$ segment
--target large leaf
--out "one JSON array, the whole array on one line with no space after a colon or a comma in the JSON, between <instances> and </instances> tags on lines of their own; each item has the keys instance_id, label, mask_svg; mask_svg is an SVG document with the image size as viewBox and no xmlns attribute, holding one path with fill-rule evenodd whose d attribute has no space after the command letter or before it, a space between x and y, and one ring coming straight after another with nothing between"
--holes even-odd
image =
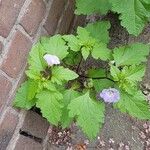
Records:
<instances>
[{"instance_id":1,"label":"large leaf","mask_svg":"<svg viewBox=\"0 0 150 150\"><path fill-rule=\"evenodd\" d=\"M108 0L76 0L76 6L77 8L75 12L76 14L81 15L79 14L88 15L93 13L97 13L106 14L107 12L111 7L110 2L109 4Z\"/></svg>"},{"instance_id":2,"label":"large leaf","mask_svg":"<svg viewBox=\"0 0 150 150\"><path fill-rule=\"evenodd\" d=\"M75 66L73 65L78 65L80 62L82 58L82 56L80 52L75 52L70 50L69 53L65 58L64 60L63 58L63 62L68 65Z\"/></svg>"},{"instance_id":3,"label":"large leaf","mask_svg":"<svg viewBox=\"0 0 150 150\"><path fill-rule=\"evenodd\" d=\"M111 51L108 49L106 44L101 42L100 42L89 34L91 33L89 32L84 28L78 27L77 32L77 37L79 40L79 45L81 46L81 50L80 48L83 58L86 60L89 55L92 54L93 58L98 59L105 60L103 61L110 59L111 57Z\"/></svg>"},{"instance_id":4,"label":"large leaf","mask_svg":"<svg viewBox=\"0 0 150 150\"><path fill-rule=\"evenodd\" d=\"M130 115L139 119L150 119L150 108L147 102L146 101L145 97L142 93L141 91L135 91L133 90L131 95L123 91L121 91L121 98L118 103L115 104L115 108L116 107L121 110L119 111L126 112Z\"/></svg>"},{"instance_id":5,"label":"large leaf","mask_svg":"<svg viewBox=\"0 0 150 150\"><path fill-rule=\"evenodd\" d=\"M134 65L138 64L137 65L141 63L142 62L143 62L147 61L146 57L149 53L149 46L141 43L137 43L133 44L117 48L114 49L114 55L113 53L114 60L117 66L128 65L133 65L136 64Z\"/></svg>"},{"instance_id":6,"label":"large leaf","mask_svg":"<svg viewBox=\"0 0 150 150\"><path fill-rule=\"evenodd\" d=\"M71 101L77 97L81 96L80 95L78 92L71 89L70 90L66 90L63 94L63 102L64 106L62 110L62 114L61 121L60 121L63 128L69 127L70 123L72 122L73 118L69 116L69 112L68 108L67 108Z\"/></svg>"},{"instance_id":7,"label":"large leaf","mask_svg":"<svg viewBox=\"0 0 150 150\"><path fill-rule=\"evenodd\" d=\"M82 128L83 132L87 134L87 135L90 139L95 138L99 131L100 127L102 127L102 123L104 122L104 104L99 102L97 102L90 98L89 93L88 91L87 93L72 100L68 107L69 111L70 109L69 116L72 117L76 117L77 124Z\"/></svg>"},{"instance_id":8,"label":"large leaf","mask_svg":"<svg viewBox=\"0 0 150 150\"><path fill-rule=\"evenodd\" d=\"M36 99L34 98L32 100L29 98L33 97L35 96L34 95L30 96L32 95L29 96L28 90L30 87L31 89L30 84L27 80L26 82L24 82L18 90L16 94L16 95L15 99L13 103L15 107L17 107L29 110L30 109L35 105L36 101ZM32 92L35 94L35 91L32 88Z\"/></svg>"},{"instance_id":9,"label":"large leaf","mask_svg":"<svg viewBox=\"0 0 150 150\"><path fill-rule=\"evenodd\" d=\"M42 115L44 117L51 123L54 125L58 125L59 120L60 121L62 113L62 106L63 108L62 102L61 100L63 99L63 95L60 93L56 91L55 92L51 92L47 90L43 91L41 93L37 94L36 98L38 99L36 103L36 106L41 109Z\"/></svg>"},{"instance_id":10,"label":"large leaf","mask_svg":"<svg viewBox=\"0 0 150 150\"><path fill-rule=\"evenodd\" d=\"M86 26L87 31L89 31L91 36L95 38L101 42L106 43L106 44L109 43L109 38L110 40L109 35L108 29L110 28L110 23L107 21L100 21L102 22L98 21L100 22L90 23Z\"/></svg>"},{"instance_id":11,"label":"large leaf","mask_svg":"<svg viewBox=\"0 0 150 150\"><path fill-rule=\"evenodd\" d=\"M121 14L120 17L122 26L123 26L127 29L130 34L137 35L142 31L146 23L147 23L150 16L150 1L148 0L109 0L112 5L112 10Z\"/></svg>"},{"instance_id":12,"label":"large leaf","mask_svg":"<svg viewBox=\"0 0 150 150\"><path fill-rule=\"evenodd\" d=\"M114 81L117 81L118 86L120 87L129 93L133 93L131 92L129 87L131 86L135 88L137 88L137 83L140 81L142 81L142 77L144 76L145 72L145 66L143 65L136 65L138 66L134 65L128 66L123 67L120 71L118 67L111 65L110 71Z\"/></svg>"},{"instance_id":13,"label":"large leaf","mask_svg":"<svg viewBox=\"0 0 150 150\"><path fill-rule=\"evenodd\" d=\"M70 48L71 50L76 52L80 50L81 46L80 44L79 46L79 41L77 37L73 35L64 35L63 38L67 43L67 44Z\"/></svg>"},{"instance_id":14,"label":"large leaf","mask_svg":"<svg viewBox=\"0 0 150 150\"><path fill-rule=\"evenodd\" d=\"M131 84L133 82L142 81L142 77L144 76L145 72L145 66L143 65L134 66L136 65L132 66L128 66L130 67L125 66L122 71L122 76L124 76L126 80L128 80Z\"/></svg>"},{"instance_id":15,"label":"large leaf","mask_svg":"<svg viewBox=\"0 0 150 150\"><path fill-rule=\"evenodd\" d=\"M112 59L111 58L111 52L107 47L107 45L103 43L98 43L100 44L95 44L95 47L94 45L93 49L91 53L93 57L93 58L98 59L100 59L104 61Z\"/></svg>"},{"instance_id":16,"label":"large leaf","mask_svg":"<svg viewBox=\"0 0 150 150\"><path fill-rule=\"evenodd\" d=\"M62 66L56 66L52 68L52 75L51 80L53 83L62 84L62 81L66 81L73 80L79 77L78 76L74 71L67 69L69 68L65 68Z\"/></svg>"},{"instance_id":17,"label":"large leaf","mask_svg":"<svg viewBox=\"0 0 150 150\"><path fill-rule=\"evenodd\" d=\"M97 80L93 80L94 87L97 93L101 92L103 89L113 88L112 87L114 86L114 82L111 81L107 79L95 79Z\"/></svg>"},{"instance_id":18,"label":"large leaf","mask_svg":"<svg viewBox=\"0 0 150 150\"><path fill-rule=\"evenodd\" d=\"M28 83L27 94L27 98L28 100L32 100L35 96L38 90L38 87L39 83L37 81L31 80L29 78Z\"/></svg>"},{"instance_id":19,"label":"large leaf","mask_svg":"<svg viewBox=\"0 0 150 150\"><path fill-rule=\"evenodd\" d=\"M56 35L52 37L49 37L51 38L45 37L41 38L41 43L43 47L48 54L55 55L61 59L65 58L68 53L67 50L68 50L68 46L65 45L66 43L63 39L61 35Z\"/></svg>"},{"instance_id":20,"label":"large leaf","mask_svg":"<svg viewBox=\"0 0 150 150\"><path fill-rule=\"evenodd\" d=\"M45 55L45 51L40 43L38 42L37 44L33 46L33 49L32 47L30 54L29 52L29 57L28 61L29 65L29 70L27 71L27 75L33 79L39 79L40 73L41 71L45 69L46 65L44 60L43 57L44 53Z\"/></svg>"},{"instance_id":21,"label":"large leaf","mask_svg":"<svg viewBox=\"0 0 150 150\"><path fill-rule=\"evenodd\" d=\"M89 69L88 72L88 77L95 78L101 77L105 77L106 75L106 70L101 68L99 69Z\"/></svg>"}]
</instances>

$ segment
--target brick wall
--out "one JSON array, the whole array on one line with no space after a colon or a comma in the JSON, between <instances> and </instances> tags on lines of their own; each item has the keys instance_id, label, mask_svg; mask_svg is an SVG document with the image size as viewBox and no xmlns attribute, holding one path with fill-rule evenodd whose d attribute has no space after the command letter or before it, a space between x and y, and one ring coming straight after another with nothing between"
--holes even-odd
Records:
<instances>
[{"instance_id":1,"label":"brick wall","mask_svg":"<svg viewBox=\"0 0 150 150\"><path fill-rule=\"evenodd\" d=\"M33 44L38 40L41 35L52 35L56 33L60 33L63 34L75 30L76 26L82 24L84 17L75 17L73 13L74 7L74 0L0 0L0 150L22 150L20 149L28 150L39 150L46 149L47 132L49 125L46 120L41 117L40 115L33 111L18 110L12 107L12 101L14 97L16 91L19 86L24 79L24 72L27 64L27 60L28 54Z\"/></svg>"}]
</instances>

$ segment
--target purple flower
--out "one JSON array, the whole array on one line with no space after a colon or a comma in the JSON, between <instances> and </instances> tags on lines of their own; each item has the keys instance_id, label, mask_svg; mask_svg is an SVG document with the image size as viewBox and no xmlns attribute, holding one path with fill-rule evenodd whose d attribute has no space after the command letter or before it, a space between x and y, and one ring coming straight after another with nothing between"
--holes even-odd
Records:
<instances>
[{"instance_id":1,"label":"purple flower","mask_svg":"<svg viewBox=\"0 0 150 150\"><path fill-rule=\"evenodd\" d=\"M120 98L120 94L118 90L114 88L111 88L107 89L103 89L101 93L100 92L100 96L105 102L112 103L118 102Z\"/></svg>"}]
</instances>

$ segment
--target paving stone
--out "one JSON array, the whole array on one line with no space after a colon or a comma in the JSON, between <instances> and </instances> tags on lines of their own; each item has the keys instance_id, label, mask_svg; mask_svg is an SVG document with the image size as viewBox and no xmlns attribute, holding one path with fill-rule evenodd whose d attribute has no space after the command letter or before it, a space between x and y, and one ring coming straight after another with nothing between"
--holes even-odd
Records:
<instances>
[{"instance_id":1,"label":"paving stone","mask_svg":"<svg viewBox=\"0 0 150 150\"><path fill-rule=\"evenodd\" d=\"M46 137L49 126L49 124L43 117L36 113L32 111L28 111L26 116L22 127L21 126L21 130L28 132L34 136L38 137L39 138L44 139Z\"/></svg>"},{"instance_id":2,"label":"paving stone","mask_svg":"<svg viewBox=\"0 0 150 150\"><path fill-rule=\"evenodd\" d=\"M20 135L18 140L17 141L16 145L15 146L14 150L42 150L43 149L42 144L36 142L32 139L31 139L28 137L27 137Z\"/></svg>"},{"instance_id":3,"label":"paving stone","mask_svg":"<svg viewBox=\"0 0 150 150\"><path fill-rule=\"evenodd\" d=\"M6 148L13 135L14 132L17 124L18 122L18 118L17 114L12 113L10 110L8 110L5 115L0 125L0 150L6 150Z\"/></svg>"}]
</instances>

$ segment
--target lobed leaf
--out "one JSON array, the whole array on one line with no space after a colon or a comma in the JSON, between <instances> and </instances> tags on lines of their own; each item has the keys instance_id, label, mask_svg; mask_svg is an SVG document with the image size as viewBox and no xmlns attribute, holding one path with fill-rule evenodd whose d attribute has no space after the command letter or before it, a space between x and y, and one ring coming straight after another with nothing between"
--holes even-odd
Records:
<instances>
[{"instance_id":1,"label":"lobed leaf","mask_svg":"<svg viewBox=\"0 0 150 150\"><path fill-rule=\"evenodd\" d=\"M126 112L130 115L139 119L150 119L150 109L149 105L146 101L146 99L144 95L143 95L141 91L137 91L133 90L132 93L132 95L125 92L126 91L121 91L121 98L118 103L115 104L115 108L116 107L121 111L125 113Z\"/></svg>"},{"instance_id":2,"label":"lobed leaf","mask_svg":"<svg viewBox=\"0 0 150 150\"><path fill-rule=\"evenodd\" d=\"M28 90L31 82L27 81L25 82L24 82L18 90L16 94L15 99L13 103L14 106L17 107L29 110L30 109L35 105L36 101L36 99L34 98L36 91L36 89L34 88L32 88L33 95L29 95ZM33 98L32 100L30 99Z\"/></svg>"},{"instance_id":3,"label":"lobed leaf","mask_svg":"<svg viewBox=\"0 0 150 150\"><path fill-rule=\"evenodd\" d=\"M42 113L42 116L46 118L51 124L52 122L52 124L57 126L61 118L62 110L63 105L62 104L63 95L57 91L53 92L47 90L43 90L43 91L38 94L37 93L36 99L37 97L36 107L37 105L38 109L39 107Z\"/></svg>"},{"instance_id":4,"label":"lobed leaf","mask_svg":"<svg viewBox=\"0 0 150 150\"><path fill-rule=\"evenodd\" d=\"M69 116L72 117L76 117L77 124L81 127L83 131L90 139L95 138L98 133L101 126L104 121L104 104L99 102L97 102L90 98L89 93L88 91L87 93L72 100L68 107L69 111Z\"/></svg>"},{"instance_id":5,"label":"lobed leaf","mask_svg":"<svg viewBox=\"0 0 150 150\"><path fill-rule=\"evenodd\" d=\"M122 47L116 48L115 47L113 55L114 59L114 60L117 66L130 65L137 65L141 63L146 61L147 60L146 57L148 56L149 52L149 46L141 43L134 43L136 44L127 45Z\"/></svg>"},{"instance_id":6,"label":"lobed leaf","mask_svg":"<svg viewBox=\"0 0 150 150\"><path fill-rule=\"evenodd\" d=\"M150 1L148 0L109 0L109 1L112 5L112 11L116 12L122 15L119 17L121 21L121 25L127 29L129 33L134 35L136 36L140 33L141 33L145 25L148 21L150 16Z\"/></svg>"},{"instance_id":7,"label":"lobed leaf","mask_svg":"<svg viewBox=\"0 0 150 150\"><path fill-rule=\"evenodd\" d=\"M77 8L75 12L77 15L81 15L81 14L85 15L89 15L93 13L97 13L106 14L108 11L109 10L111 9L111 5L108 0L76 0L76 6Z\"/></svg>"}]
</instances>

